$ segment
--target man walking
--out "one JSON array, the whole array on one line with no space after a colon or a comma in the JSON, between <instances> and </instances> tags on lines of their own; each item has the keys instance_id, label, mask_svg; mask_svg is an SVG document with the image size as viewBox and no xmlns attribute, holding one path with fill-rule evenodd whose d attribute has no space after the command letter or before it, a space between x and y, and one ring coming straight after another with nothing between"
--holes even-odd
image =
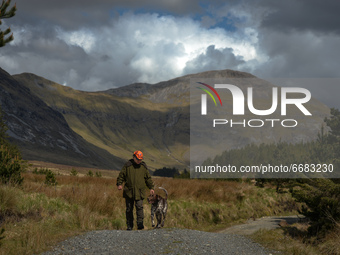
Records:
<instances>
[{"instance_id":1,"label":"man walking","mask_svg":"<svg viewBox=\"0 0 340 255\"><path fill-rule=\"evenodd\" d=\"M133 158L126 162L121 170L117 179L117 184L118 190L123 190L123 196L126 202L126 216L127 230L133 230L133 207L135 204L136 210L137 222L137 226L138 230L144 229L143 221L144 217L143 206L143 200L145 197L145 191L147 186L150 190L150 194L154 194L154 185L149 172L145 163L143 160L143 153L140 151L134 151ZM124 190L122 186L123 183L125 183Z\"/></svg>"}]
</instances>

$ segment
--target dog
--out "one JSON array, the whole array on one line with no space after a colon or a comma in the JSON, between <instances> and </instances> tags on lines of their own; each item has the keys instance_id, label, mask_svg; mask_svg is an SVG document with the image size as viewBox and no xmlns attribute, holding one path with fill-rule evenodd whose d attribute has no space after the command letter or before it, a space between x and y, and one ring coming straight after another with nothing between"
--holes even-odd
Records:
<instances>
[{"instance_id":1,"label":"dog","mask_svg":"<svg viewBox=\"0 0 340 255\"><path fill-rule=\"evenodd\" d=\"M158 188L161 189L166 193L166 197L164 198L159 195L151 194L153 195L150 194L147 199L148 203L151 204L151 215L152 227L155 227L154 217L156 214L157 224L156 228L159 228L164 227L164 224L167 212L168 204L167 202L168 194L167 190L161 187Z\"/></svg>"}]
</instances>

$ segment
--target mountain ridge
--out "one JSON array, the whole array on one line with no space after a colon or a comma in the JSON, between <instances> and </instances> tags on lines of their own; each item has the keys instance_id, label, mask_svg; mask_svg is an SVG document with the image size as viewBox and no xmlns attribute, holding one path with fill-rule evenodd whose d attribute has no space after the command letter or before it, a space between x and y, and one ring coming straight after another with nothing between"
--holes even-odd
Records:
<instances>
[{"instance_id":1,"label":"mountain ridge","mask_svg":"<svg viewBox=\"0 0 340 255\"><path fill-rule=\"evenodd\" d=\"M63 118L71 131L80 136L84 141L105 152L105 159L112 162L111 169L120 169L123 162L131 157L133 151L138 149L143 151L150 169L166 167L176 167L180 169L188 168L190 156L190 106L195 102L190 102L190 88L191 80L235 78L246 78L255 79L255 83L258 88L256 92L263 100L268 101L268 87L272 87L273 85L250 74L226 69L219 71L209 71L196 74L187 75L154 84L136 83L122 87L103 91L89 92L76 90L70 87L64 86L31 73L25 73L11 76L17 84L29 91L27 95L38 98L52 110L59 113ZM296 137L300 136L304 139L308 138L312 139L317 136L317 126L321 124L329 109L315 101L312 106L317 108L318 115L313 119L315 127L312 132L306 133L301 129L295 134L290 133L282 134L283 138L290 142L296 141ZM241 131L234 132L228 141L228 146L221 145L219 150L242 147L251 142L259 142L262 136L273 137L278 134L270 130L262 133L258 141L245 132ZM23 149L34 148L33 144L26 144L19 143ZM231 100L227 98L225 102L231 106ZM12 114L7 107L7 115ZM19 140L12 136L13 141ZM203 145L203 151L208 151ZM8 119L11 127L11 120Z\"/></svg>"}]
</instances>

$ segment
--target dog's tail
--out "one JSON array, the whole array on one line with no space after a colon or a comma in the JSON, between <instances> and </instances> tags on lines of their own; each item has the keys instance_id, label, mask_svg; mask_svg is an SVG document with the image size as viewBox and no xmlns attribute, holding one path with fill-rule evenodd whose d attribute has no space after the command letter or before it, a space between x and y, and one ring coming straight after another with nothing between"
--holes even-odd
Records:
<instances>
[{"instance_id":1,"label":"dog's tail","mask_svg":"<svg viewBox=\"0 0 340 255\"><path fill-rule=\"evenodd\" d=\"M159 189L162 189L166 194L165 200L166 199L168 198L168 194L167 190L162 187L159 187Z\"/></svg>"}]
</instances>

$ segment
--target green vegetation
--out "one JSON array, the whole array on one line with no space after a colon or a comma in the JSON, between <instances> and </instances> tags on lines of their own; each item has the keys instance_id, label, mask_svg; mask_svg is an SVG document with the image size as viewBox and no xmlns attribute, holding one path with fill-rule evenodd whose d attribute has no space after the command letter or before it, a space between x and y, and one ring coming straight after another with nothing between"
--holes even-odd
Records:
<instances>
[{"instance_id":1,"label":"green vegetation","mask_svg":"<svg viewBox=\"0 0 340 255\"><path fill-rule=\"evenodd\" d=\"M77 176L78 175L78 171L74 168L72 168L71 172L70 170L70 175L73 176Z\"/></svg>"},{"instance_id":2,"label":"green vegetation","mask_svg":"<svg viewBox=\"0 0 340 255\"><path fill-rule=\"evenodd\" d=\"M22 184L24 178L20 175L24 172L24 167L23 167L20 153L16 147L12 145L7 141L7 137L6 133L7 129L3 119L3 113L0 106L0 189L0 224L3 219L9 212L16 198L15 194L11 193L8 197L5 193L3 187L10 187L10 185L14 185L18 186ZM5 237L5 228L0 225L0 246L2 246L2 242Z\"/></svg>"},{"instance_id":3,"label":"green vegetation","mask_svg":"<svg viewBox=\"0 0 340 255\"><path fill-rule=\"evenodd\" d=\"M157 169L151 174L154 176L166 177L170 177L177 178L186 179L190 178L190 172L185 169L181 173L178 168L173 167L173 168L164 167L161 169Z\"/></svg>"},{"instance_id":4,"label":"green vegetation","mask_svg":"<svg viewBox=\"0 0 340 255\"><path fill-rule=\"evenodd\" d=\"M92 170L89 170L87 174L87 176L92 177L93 177L94 174L93 174Z\"/></svg>"},{"instance_id":5,"label":"green vegetation","mask_svg":"<svg viewBox=\"0 0 340 255\"><path fill-rule=\"evenodd\" d=\"M3 0L1 5L0 6L0 26L2 23L1 19L8 18L10 18L14 16L17 9L15 4L8 12L7 9L9 7L11 0L6 0L8 1ZM13 34L6 38L7 35L11 33L11 29L9 28L8 28L4 31L3 32L0 28L0 47L2 47L14 39Z\"/></svg>"},{"instance_id":6,"label":"green vegetation","mask_svg":"<svg viewBox=\"0 0 340 255\"><path fill-rule=\"evenodd\" d=\"M6 134L7 128L4 122L3 117L3 113L0 107L0 183L5 184L20 184L24 181L20 174L24 171L23 162L19 150L8 142L7 139L8 138Z\"/></svg>"},{"instance_id":7,"label":"green vegetation","mask_svg":"<svg viewBox=\"0 0 340 255\"><path fill-rule=\"evenodd\" d=\"M0 150L0 182L4 184L8 183L15 184L21 184L23 180L24 179L20 176L23 170L21 163L22 162L19 155L17 154L13 154L11 150L7 147L5 145L1 145Z\"/></svg>"},{"instance_id":8,"label":"green vegetation","mask_svg":"<svg viewBox=\"0 0 340 255\"><path fill-rule=\"evenodd\" d=\"M328 232L332 230L336 227L336 223L340 221L340 184L335 184L332 180L326 179L309 179L305 180L303 179L299 181L298 189L294 189L293 194L297 201L306 203L307 206L302 208L301 213L310 219L311 223L310 227L308 228L309 234L313 236L317 235L322 237Z\"/></svg>"},{"instance_id":9,"label":"green vegetation","mask_svg":"<svg viewBox=\"0 0 340 255\"><path fill-rule=\"evenodd\" d=\"M156 169L153 173L154 176L169 177L174 177L175 175L179 175L179 170L176 168L170 168L164 167L161 169Z\"/></svg>"},{"instance_id":10,"label":"green vegetation","mask_svg":"<svg viewBox=\"0 0 340 255\"><path fill-rule=\"evenodd\" d=\"M45 182L46 185L55 186L58 184L56 180L55 175L52 171L49 170L46 175Z\"/></svg>"},{"instance_id":11,"label":"green vegetation","mask_svg":"<svg viewBox=\"0 0 340 255\"><path fill-rule=\"evenodd\" d=\"M29 171L23 174L25 178L22 187L0 186L0 206L4 221L3 226L6 230L2 248L0 254L36 254L51 247L61 240L85 231L107 229L125 229L125 202L120 191L115 186L116 178L96 178L85 176L56 175L57 186L45 185L45 175L34 174ZM174 227L213 231L237 223L245 221L251 217L260 217L266 215L296 214L299 207L288 193L276 193L273 188L261 188L245 183L226 181L179 179L166 178L154 178L155 185L165 187L169 193L169 208L165 227ZM145 227L151 229L150 206L145 204Z\"/></svg>"},{"instance_id":12,"label":"green vegetation","mask_svg":"<svg viewBox=\"0 0 340 255\"><path fill-rule=\"evenodd\" d=\"M45 182L44 182L46 185L55 186L57 185L57 183L54 172L53 172L47 168L42 168L38 170L36 167L32 172L34 174L43 175L47 176L45 178Z\"/></svg>"},{"instance_id":13,"label":"green vegetation","mask_svg":"<svg viewBox=\"0 0 340 255\"><path fill-rule=\"evenodd\" d=\"M35 168L32 173L36 174L45 175L50 171L48 168L40 168L38 171L38 168Z\"/></svg>"},{"instance_id":14,"label":"green vegetation","mask_svg":"<svg viewBox=\"0 0 340 255\"><path fill-rule=\"evenodd\" d=\"M332 179L330 175L326 175L322 178L280 179L275 178L269 179L256 179L258 186L263 187L275 184L277 192L290 192L295 200L303 205L299 212L307 217L311 223L303 230L298 232L301 238L299 244L307 245L313 251L320 252L319 246L326 247L322 244L328 242L332 243L332 252L323 254L338 254L338 246L335 246L329 238L339 237L340 229L340 188L339 179ZM340 111L336 109L331 109L331 117L324 120L330 132L326 133L324 127L322 127L317 140L309 143L291 144L283 142L276 144L249 145L241 149L227 151L216 157L213 160L209 159L203 164L210 165L218 164L221 165L226 165L230 164L238 167L242 165L270 164L273 165L278 164L289 165L298 162L304 164L332 164L335 172L340 170ZM296 248L300 252L293 251L290 247L288 254L310 254L301 252L302 248ZM265 238L267 231L264 232L256 237L265 240L264 243L268 242L269 237ZM291 237L291 228L288 232L278 234L286 237ZM270 232L269 236L274 233ZM330 251L325 248L321 252L324 250Z\"/></svg>"}]
</instances>

